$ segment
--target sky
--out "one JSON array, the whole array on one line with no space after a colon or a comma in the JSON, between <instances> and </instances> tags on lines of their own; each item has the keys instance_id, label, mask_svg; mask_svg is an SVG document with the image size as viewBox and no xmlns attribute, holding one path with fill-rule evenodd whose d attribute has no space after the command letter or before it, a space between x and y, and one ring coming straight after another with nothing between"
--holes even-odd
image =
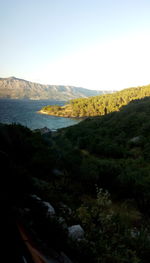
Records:
<instances>
[{"instance_id":1,"label":"sky","mask_svg":"<svg viewBox=\"0 0 150 263\"><path fill-rule=\"evenodd\" d=\"M150 84L150 1L148 0L23 0L0 0L0 77L8 77L13 76L44 84L59 85L69 85L91 89L106 90L116 90L143 85Z\"/></svg>"}]
</instances>

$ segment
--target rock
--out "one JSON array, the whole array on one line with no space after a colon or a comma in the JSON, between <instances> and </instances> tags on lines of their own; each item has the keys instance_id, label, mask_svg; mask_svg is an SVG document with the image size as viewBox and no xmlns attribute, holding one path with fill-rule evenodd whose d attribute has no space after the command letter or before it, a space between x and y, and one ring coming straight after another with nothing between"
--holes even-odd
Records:
<instances>
[{"instance_id":1,"label":"rock","mask_svg":"<svg viewBox=\"0 0 150 263\"><path fill-rule=\"evenodd\" d=\"M60 208L63 214L70 215L72 214L72 212L71 208L64 204L65 203L60 203Z\"/></svg>"},{"instance_id":2,"label":"rock","mask_svg":"<svg viewBox=\"0 0 150 263\"><path fill-rule=\"evenodd\" d=\"M45 127L42 128L33 130L36 132L40 132L42 136L43 135L46 134L51 133L51 130L49 128Z\"/></svg>"},{"instance_id":3,"label":"rock","mask_svg":"<svg viewBox=\"0 0 150 263\"><path fill-rule=\"evenodd\" d=\"M137 231L139 230L135 227L131 230L131 234L132 238L135 238L139 236L140 235L140 231Z\"/></svg>"},{"instance_id":4,"label":"rock","mask_svg":"<svg viewBox=\"0 0 150 263\"><path fill-rule=\"evenodd\" d=\"M46 213L48 217L54 216L55 214L55 210L52 205L48 202L44 201L42 201L42 204L47 208L47 212Z\"/></svg>"},{"instance_id":5,"label":"rock","mask_svg":"<svg viewBox=\"0 0 150 263\"><path fill-rule=\"evenodd\" d=\"M79 240L84 238L84 232L83 228L79 225L74 225L70 227L68 227L68 233L69 237L73 239L74 240Z\"/></svg>"},{"instance_id":6,"label":"rock","mask_svg":"<svg viewBox=\"0 0 150 263\"><path fill-rule=\"evenodd\" d=\"M58 220L59 223L62 224L66 221L65 220L63 217L59 217Z\"/></svg>"},{"instance_id":7,"label":"rock","mask_svg":"<svg viewBox=\"0 0 150 263\"><path fill-rule=\"evenodd\" d=\"M66 222L64 218L63 217L59 217L58 220L59 224L61 225L64 230L68 230L68 227Z\"/></svg>"},{"instance_id":8,"label":"rock","mask_svg":"<svg viewBox=\"0 0 150 263\"><path fill-rule=\"evenodd\" d=\"M36 195L34 194L30 196L36 201L38 201L40 205L43 205L46 209L46 216L49 217L56 215L55 214L55 210L52 205L48 202L44 201L39 197Z\"/></svg>"},{"instance_id":9,"label":"rock","mask_svg":"<svg viewBox=\"0 0 150 263\"><path fill-rule=\"evenodd\" d=\"M57 169L53 169L52 171L54 175L59 176L61 176L65 174L61 171Z\"/></svg>"},{"instance_id":10,"label":"rock","mask_svg":"<svg viewBox=\"0 0 150 263\"><path fill-rule=\"evenodd\" d=\"M31 209L29 208L24 208L25 213L30 213Z\"/></svg>"},{"instance_id":11,"label":"rock","mask_svg":"<svg viewBox=\"0 0 150 263\"><path fill-rule=\"evenodd\" d=\"M61 256L62 260L63 263L72 263L72 262L68 257L65 253L64 255L64 252L61 252Z\"/></svg>"},{"instance_id":12,"label":"rock","mask_svg":"<svg viewBox=\"0 0 150 263\"><path fill-rule=\"evenodd\" d=\"M137 137L132 137L134 138L130 139L130 142L134 143L138 143L140 140L140 136L135 136Z\"/></svg>"},{"instance_id":13,"label":"rock","mask_svg":"<svg viewBox=\"0 0 150 263\"><path fill-rule=\"evenodd\" d=\"M41 198L34 194L31 195L31 196L34 200L38 201L42 201Z\"/></svg>"}]
</instances>

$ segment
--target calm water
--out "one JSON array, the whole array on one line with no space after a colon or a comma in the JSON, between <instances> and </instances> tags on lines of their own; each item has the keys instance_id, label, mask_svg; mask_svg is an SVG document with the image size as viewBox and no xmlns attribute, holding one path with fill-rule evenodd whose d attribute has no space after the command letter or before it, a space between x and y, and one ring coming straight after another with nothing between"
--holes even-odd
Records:
<instances>
[{"instance_id":1,"label":"calm water","mask_svg":"<svg viewBox=\"0 0 150 263\"><path fill-rule=\"evenodd\" d=\"M4 99L0 99L0 123L8 123L6 124L15 123L19 123L31 129L42 128L46 126L47 127L53 130L69 126L76 124L81 120L76 119L57 117L47 115L39 114L36 112L39 110L44 106L49 105L59 104L60 105L64 105L64 102L53 101L43 100L38 101L30 100L20 100Z\"/></svg>"}]
</instances>

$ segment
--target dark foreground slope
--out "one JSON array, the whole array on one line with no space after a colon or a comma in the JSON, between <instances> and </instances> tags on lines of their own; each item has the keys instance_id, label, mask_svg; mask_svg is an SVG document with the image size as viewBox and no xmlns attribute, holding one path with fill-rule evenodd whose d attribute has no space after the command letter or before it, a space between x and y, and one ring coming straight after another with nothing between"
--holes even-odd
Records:
<instances>
[{"instance_id":1,"label":"dark foreground slope","mask_svg":"<svg viewBox=\"0 0 150 263\"><path fill-rule=\"evenodd\" d=\"M137 197L138 205L147 212L149 211L149 206L146 200L146 192L141 191L140 187L138 184L138 180L142 179L142 183L146 180L145 185L148 186L149 174L149 163L150 137L149 133L150 123L150 97L134 101L125 106L118 112L114 112L104 116L98 117L91 117L74 126L65 129L61 129L57 136L58 143L63 141L64 143L62 149L68 146L72 149L70 155L72 159L68 157L67 166L71 168L76 180L77 181L77 176L79 177L87 191L91 191L95 184L110 190L114 195L118 195L126 197L131 195L133 198L133 193ZM133 190L133 183L137 188L135 192ZM91 180L88 185L87 176ZM147 198L149 195L147 191ZM123 184L123 190L121 187ZM139 193L137 192L139 188Z\"/></svg>"},{"instance_id":2,"label":"dark foreground slope","mask_svg":"<svg viewBox=\"0 0 150 263\"><path fill-rule=\"evenodd\" d=\"M22 222L38 245L46 254L63 251L71 258L72 262L115 263L137 262L148 263L150 256L150 172L150 97L140 100L136 100L121 108L120 112L115 112L99 117L88 118L77 125L46 134L42 136L37 132L32 132L28 129L19 125L1 125L0 130L1 155L5 161L5 165L7 169L7 174L1 176L2 187L1 196L1 204L9 203L14 218ZM44 217L44 209L31 199L31 195L35 194L54 205L57 215L49 219ZM85 238L80 240L71 240L68 235L68 226L81 224L85 232Z\"/></svg>"}]
</instances>

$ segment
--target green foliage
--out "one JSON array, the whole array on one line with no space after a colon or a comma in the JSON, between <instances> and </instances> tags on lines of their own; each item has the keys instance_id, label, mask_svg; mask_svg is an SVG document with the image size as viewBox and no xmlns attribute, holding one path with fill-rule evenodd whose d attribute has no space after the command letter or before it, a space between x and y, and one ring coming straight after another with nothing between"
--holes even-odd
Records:
<instances>
[{"instance_id":1,"label":"green foliage","mask_svg":"<svg viewBox=\"0 0 150 263\"><path fill-rule=\"evenodd\" d=\"M36 194L53 204L61 217L65 218L68 225L77 224L81 224L85 231L85 238L78 243L67 239L66 233L58 220L47 220L43 219L43 210L38 208L36 212L32 206L32 220L34 216L36 230L42 238L46 240L52 247L52 240L49 235L54 236L54 246L59 249L63 248L76 262L111 263L126 263L130 262L137 263L148 263L147 258L150 258L150 231L149 226L150 218L150 162L150 135L149 131L150 125L150 98L132 101L118 112L114 112L98 117L90 117L81 122L77 125L59 130L55 133L49 134L45 137L22 126L17 124L0 126L0 152L2 163L2 168L6 170L7 177L1 176L1 200L10 200L13 205L23 205L24 199L30 193ZM62 213L60 207L60 202L65 204L73 210L73 215ZM97 186L97 191L95 194L95 186ZM110 97L105 94L105 99ZM136 97L132 92L132 98ZM59 237L59 241L57 245L57 237ZM138 88L142 93L142 89Z\"/></svg>"},{"instance_id":2,"label":"green foliage","mask_svg":"<svg viewBox=\"0 0 150 263\"><path fill-rule=\"evenodd\" d=\"M59 111L61 110L61 107L57 105L54 105L52 106L49 105L42 108L43 112L44 111L52 112L54 114L58 113L56 112Z\"/></svg>"},{"instance_id":3,"label":"green foliage","mask_svg":"<svg viewBox=\"0 0 150 263\"><path fill-rule=\"evenodd\" d=\"M71 100L69 104L64 107L54 106L47 106L42 109L43 110L49 114L60 116L69 117L77 117L98 116L105 115L112 112L117 111L119 111L122 107L126 105L130 102L136 100L138 100L142 98L150 96L150 85L146 85L148 86L145 86L134 88L125 89L121 91L110 94L95 96L87 98L83 98L75 99Z\"/></svg>"},{"instance_id":4,"label":"green foliage","mask_svg":"<svg viewBox=\"0 0 150 263\"><path fill-rule=\"evenodd\" d=\"M148 203L149 197L149 162L150 136L148 131L149 127L150 99L145 97L144 99L135 101L126 106L119 112L115 112L104 116L86 119L77 125L60 130L57 137L55 137L56 146L60 150L63 161L63 169L67 170L67 175L69 179L67 187L65 190L70 189L74 186L73 194L80 191L80 195L78 199L82 198L82 194L86 193L93 194L94 190L95 184L109 190L114 197L124 199L128 198L135 199L139 208L149 213ZM61 144L65 141L64 145Z\"/></svg>"},{"instance_id":5,"label":"green foliage","mask_svg":"<svg viewBox=\"0 0 150 263\"><path fill-rule=\"evenodd\" d=\"M108 192L101 189L97 189L97 199L90 203L87 203L81 206L78 210L78 214L81 221L83 225L86 230L87 237L86 237L88 241L91 245L93 254L93 262L116 262L120 263L129 262L140 262L136 251L132 251L129 246L130 241L131 237L130 232L131 230L127 226L123 225L120 219L120 215L116 213L112 210L112 203L110 199L110 196Z\"/></svg>"}]
</instances>

